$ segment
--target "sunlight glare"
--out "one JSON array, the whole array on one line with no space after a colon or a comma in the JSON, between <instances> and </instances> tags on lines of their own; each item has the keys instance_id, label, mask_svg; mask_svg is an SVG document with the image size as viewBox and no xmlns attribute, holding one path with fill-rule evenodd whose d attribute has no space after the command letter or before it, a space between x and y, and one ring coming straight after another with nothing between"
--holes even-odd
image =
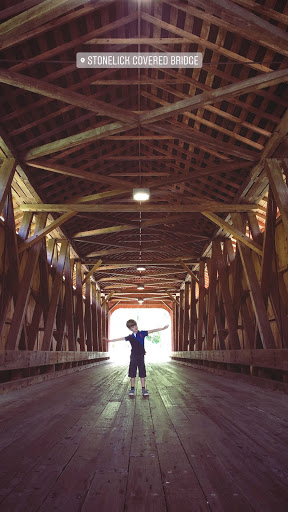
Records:
<instances>
[{"instance_id":1,"label":"sunlight glare","mask_svg":"<svg viewBox=\"0 0 288 512\"><path fill-rule=\"evenodd\" d=\"M163 308L119 308L110 316L110 330L109 339L117 338L123 335L123 341L109 343L109 350L110 360L122 364L129 363L131 348L130 343L124 340L124 338L131 333L126 326L126 321L131 318L135 319L138 325L139 330L148 330L163 327L169 323L168 329L159 332L160 336L160 343L153 343L152 340L145 339L145 346L146 354L145 359L147 363L152 362L163 362L168 361L171 353L171 318L168 312Z\"/></svg>"}]
</instances>

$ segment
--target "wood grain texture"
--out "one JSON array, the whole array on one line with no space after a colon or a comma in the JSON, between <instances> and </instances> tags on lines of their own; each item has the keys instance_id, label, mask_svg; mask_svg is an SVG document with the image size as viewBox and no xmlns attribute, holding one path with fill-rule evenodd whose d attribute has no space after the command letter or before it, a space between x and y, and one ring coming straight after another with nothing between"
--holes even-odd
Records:
<instances>
[{"instance_id":1,"label":"wood grain texture","mask_svg":"<svg viewBox=\"0 0 288 512\"><path fill-rule=\"evenodd\" d=\"M161 364L147 363L147 384L150 394L149 400L142 399L140 382L136 382L136 395L134 401L128 398L129 381L126 366L109 363L71 375L23 389L0 397L2 434L0 444L2 468L1 478L0 509L13 512L26 510L44 512L58 511L87 512L98 510L105 512L143 511L168 512L182 511L263 512L285 512L288 497L287 482L287 423L288 407L285 395L265 390L170 362Z\"/></svg>"}]
</instances>

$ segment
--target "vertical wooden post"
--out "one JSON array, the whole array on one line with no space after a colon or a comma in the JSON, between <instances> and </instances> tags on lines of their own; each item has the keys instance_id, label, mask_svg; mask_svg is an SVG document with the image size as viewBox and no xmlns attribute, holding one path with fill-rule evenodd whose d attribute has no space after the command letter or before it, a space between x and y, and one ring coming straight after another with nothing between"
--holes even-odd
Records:
<instances>
[{"instance_id":1,"label":"vertical wooden post","mask_svg":"<svg viewBox=\"0 0 288 512\"><path fill-rule=\"evenodd\" d=\"M204 311L205 289L205 262L202 260L200 260L199 269L199 288L198 311L198 324L196 344L196 350L202 350L203 335L204 315Z\"/></svg>"},{"instance_id":2,"label":"vertical wooden post","mask_svg":"<svg viewBox=\"0 0 288 512\"><path fill-rule=\"evenodd\" d=\"M0 214L2 213L6 199L8 195L11 190L11 185L14 175L16 166L16 162L14 158L5 158L1 165L0 170Z\"/></svg>"},{"instance_id":3,"label":"vertical wooden post","mask_svg":"<svg viewBox=\"0 0 288 512\"><path fill-rule=\"evenodd\" d=\"M102 334L102 324L101 305L101 294L100 290L97 290L96 297L96 304L97 318L97 322L98 342L98 349L99 351L103 351Z\"/></svg>"},{"instance_id":4,"label":"vertical wooden post","mask_svg":"<svg viewBox=\"0 0 288 512\"><path fill-rule=\"evenodd\" d=\"M238 333L238 324L233 306L232 300L229 288L228 276L226 270L227 270L219 241L214 241L214 248L215 256L217 260L217 264L220 284L224 301L224 307L228 328L229 333L229 337L230 349L241 349Z\"/></svg>"},{"instance_id":5,"label":"vertical wooden post","mask_svg":"<svg viewBox=\"0 0 288 512\"><path fill-rule=\"evenodd\" d=\"M216 291L217 277L216 259L214 252L214 242L212 242L212 256L210 260L208 268L209 276L208 304L208 318L207 335L207 339L206 350L213 350L213 343L215 320Z\"/></svg>"},{"instance_id":6,"label":"vertical wooden post","mask_svg":"<svg viewBox=\"0 0 288 512\"><path fill-rule=\"evenodd\" d=\"M171 349L172 351L176 351L176 327L177 323L176 320L177 310L177 306L176 302L172 301L172 344Z\"/></svg>"},{"instance_id":7,"label":"vertical wooden post","mask_svg":"<svg viewBox=\"0 0 288 512\"><path fill-rule=\"evenodd\" d=\"M92 341L92 346L94 351L98 351L99 350L98 345L98 338L97 333L98 335L97 328L97 309L96 311L97 305L96 303L97 299L96 292L97 294L96 287L96 283L92 281L91 285L92 299Z\"/></svg>"},{"instance_id":8,"label":"vertical wooden post","mask_svg":"<svg viewBox=\"0 0 288 512\"><path fill-rule=\"evenodd\" d=\"M45 326L43 340L42 345L42 349L47 351L51 349L51 347L53 336L53 330L56 314L57 307L60 295L61 289L63 285L63 273L65 262L68 246L68 241L64 239L61 243L61 247L58 259L55 278L54 276L53 287L48 311L47 320Z\"/></svg>"},{"instance_id":9,"label":"vertical wooden post","mask_svg":"<svg viewBox=\"0 0 288 512\"><path fill-rule=\"evenodd\" d=\"M15 225L13 206L11 190L7 196L4 208L5 228L5 233L4 248L2 261L3 263L3 275L2 288L0 298L0 335L5 324L6 318L12 298L15 306L18 294L19 286L19 261ZM7 270L5 270L7 264Z\"/></svg>"},{"instance_id":10,"label":"vertical wooden post","mask_svg":"<svg viewBox=\"0 0 288 512\"><path fill-rule=\"evenodd\" d=\"M82 273L81 262L76 262L76 337L79 328L79 333L80 351L86 351L85 340L84 327L83 308L82 285Z\"/></svg>"},{"instance_id":11,"label":"vertical wooden post","mask_svg":"<svg viewBox=\"0 0 288 512\"><path fill-rule=\"evenodd\" d=\"M288 186L284 181L281 167L277 159L266 159L265 169L269 180L269 183L272 189L273 193L275 199L280 212L285 231L288 237Z\"/></svg>"},{"instance_id":12,"label":"vertical wooden post","mask_svg":"<svg viewBox=\"0 0 288 512\"><path fill-rule=\"evenodd\" d=\"M92 351L92 329L91 308L91 284L90 277L87 281L86 279L85 288L85 325L86 335L87 351Z\"/></svg>"},{"instance_id":13,"label":"vertical wooden post","mask_svg":"<svg viewBox=\"0 0 288 512\"><path fill-rule=\"evenodd\" d=\"M189 343L189 349L190 351L194 351L195 339L195 333L197 325L196 301L196 294L195 296L196 288L196 281L192 278L190 285L190 322Z\"/></svg>"},{"instance_id":14,"label":"vertical wooden post","mask_svg":"<svg viewBox=\"0 0 288 512\"><path fill-rule=\"evenodd\" d=\"M73 274L74 260L70 261L69 255L67 255L65 262L64 272L65 278L65 301L66 309L65 307L66 316L66 320L68 335L68 347L69 351L76 351L76 341L74 325L74 312L73 289L73 279L72 281Z\"/></svg>"},{"instance_id":15,"label":"vertical wooden post","mask_svg":"<svg viewBox=\"0 0 288 512\"><path fill-rule=\"evenodd\" d=\"M183 332L184 304L184 290L182 289L180 289L179 308L179 346L178 350L181 351L183 350Z\"/></svg>"},{"instance_id":16,"label":"vertical wooden post","mask_svg":"<svg viewBox=\"0 0 288 512\"><path fill-rule=\"evenodd\" d=\"M101 306L101 330L102 350L105 351L106 351L106 343L105 343L103 338L106 336L106 324L105 305L106 303Z\"/></svg>"},{"instance_id":17,"label":"vertical wooden post","mask_svg":"<svg viewBox=\"0 0 288 512\"><path fill-rule=\"evenodd\" d=\"M20 285L17 299L11 324L6 343L6 350L14 350L18 348L20 338L26 313L28 303L30 296L32 283L36 266L38 261L42 241L42 239L29 249L29 257L26 264L24 274ZM42 213L36 216L36 220L35 233L36 233L46 226L47 213Z\"/></svg>"},{"instance_id":18,"label":"vertical wooden post","mask_svg":"<svg viewBox=\"0 0 288 512\"><path fill-rule=\"evenodd\" d=\"M175 351L179 351L179 322L180 310L180 306L177 302L177 304L175 304L175 342L174 349Z\"/></svg>"},{"instance_id":19,"label":"vertical wooden post","mask_svg":"<svg viewBox=\"0 0 288 512\"><path fill-rule=\"evenodd\" d=\"M184 305L183 326L183 350L186 351L188 350L189 338L189 306L190 308L189 299L190 283L187 281L185 281L184 300Z\"/></svg>"}]
</instances>

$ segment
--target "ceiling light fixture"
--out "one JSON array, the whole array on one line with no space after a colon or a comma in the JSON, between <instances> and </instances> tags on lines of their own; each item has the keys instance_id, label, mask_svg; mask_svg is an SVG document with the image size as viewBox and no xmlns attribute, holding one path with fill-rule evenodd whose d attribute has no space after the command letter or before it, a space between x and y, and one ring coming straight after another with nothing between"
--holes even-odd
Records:
<instances>
[{"instance_id":1,"label":"ceiling light fixture","mask_svg":"<svg viewBox=\"0 0 288 512\"><path fill-rule=\"evenodd\" d=\"M137 270L141 272L141 271L145 271L146 269L146 267L139 265L137 268Z\"/></svg>"},{"instance_id":2,"label":"ceiling light fixture","mask_svg":"<svg viewBox=\"0 0 288 512\"><path fill-rule=\"evenodd\" d=\"M144 300L145 299L140 299L139 297L138 302L139 304L143 304Z\"/></svg>"},{"instance_id":3,"label":"ceiling light fixture","mask_svg":"<svg viewBox=\"0 0 288 512\"><path fill-rule=\"evenodd\" d=\"M137 286L137 290L144 290L144 285L142 284L138 284Z\"/></svg>"},{"instance_id":4,"label":"ceiling light fixture","mask_svg":"<svg viewBox=\"0 0 288 512\"><path fill-rule=\"evenodd\" d=\"M140 201L145 201L150 199L150 189L148 188L134 188L133 191L133 200Z\"/></svg>"}]
</instances>

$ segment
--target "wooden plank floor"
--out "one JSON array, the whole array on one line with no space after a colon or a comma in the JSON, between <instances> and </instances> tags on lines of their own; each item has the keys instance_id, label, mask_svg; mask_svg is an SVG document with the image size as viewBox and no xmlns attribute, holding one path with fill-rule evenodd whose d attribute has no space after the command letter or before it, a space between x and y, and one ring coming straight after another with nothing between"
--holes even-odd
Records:
<instances>
[{"instance_id":1,"label":"wooden plank floor","mask_svg":"<svg viewBox=\"0 0 288 512\"><path fill-rule=\"evenodd\" d=\"M142 398L139 381L135 399L128 398L129 381L126 367L108 363L0 396L1 410L1 423L0 450L1 472L0 511L9 512L109 512L165 512L223 511L228 512L281 512L288 509L288 404L287 395L258 388L171 362L148 365L147 386L150 392L149 399Z\"/></svg>"}]
</instances>

